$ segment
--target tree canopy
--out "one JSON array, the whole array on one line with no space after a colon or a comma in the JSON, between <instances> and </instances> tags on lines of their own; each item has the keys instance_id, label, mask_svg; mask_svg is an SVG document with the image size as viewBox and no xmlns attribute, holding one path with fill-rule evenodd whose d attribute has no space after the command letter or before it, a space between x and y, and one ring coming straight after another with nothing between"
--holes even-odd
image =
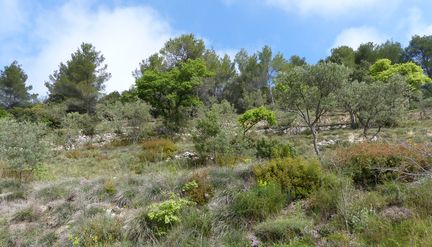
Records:
<instances>
[{"instance_id":1,"label":"tree canopy","mask_svg":"<svg viewBox=\"0 0 432 247\"><path fill-rule=\"evenodd\" d=\"M96 103L101 92L104 88L104 83L112 76L107 71L107 65L103 63L105 59L101 53L95 49L94 45L87 43L82 43L79 49L71 55L71 59L64 63L60 63L59 68L49 77L50 81L45 84L49 91L49 101L54 102L65 102L67 106L67 111L72 112L87 113L94 114Z\"/></svg>"},{"instance_id":2,"label":"tree canopy","mask_svg":"<svg viewBox=\"0 0 432 247\"><path fill-rule=\"evenodd\" d=\"M26 83L27 79L27 75L17 61L13 61L9 66L5 66L3 70L0 71L0 107L8 109L19 106L24 106L30 104L31 100L37 96L29 92L32 88L32 86L27 86Z\"/></svg>"}]
</instances>

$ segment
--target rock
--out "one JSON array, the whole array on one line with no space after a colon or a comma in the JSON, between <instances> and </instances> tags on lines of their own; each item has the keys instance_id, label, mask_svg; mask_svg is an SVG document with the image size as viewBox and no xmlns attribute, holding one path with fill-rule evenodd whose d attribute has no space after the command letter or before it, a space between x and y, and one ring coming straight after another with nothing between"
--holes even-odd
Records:
<instances>
[{"instance_id":1,"label":"rock","mask_svg":"<svg viewBox=\"0 0 432 247\"><path fill-rule=\"evenodd\" d=\"M251 242L251 247L257 247L261 245L261 243L255 235L251 233L249 233L247 237Z\"/></svg>"},{"instance_id":2,"label":"rock","mask_svg":"<svg viewBox=\"0 0 432 247\"><path fill-rule=\"evenodd\" d=\"M196 154L192 152L187 151L185 152L174 156L176 157L173 158L178 159L187 159L194 160L199 158L200 157Z\"/></svg>"}]
</instances>

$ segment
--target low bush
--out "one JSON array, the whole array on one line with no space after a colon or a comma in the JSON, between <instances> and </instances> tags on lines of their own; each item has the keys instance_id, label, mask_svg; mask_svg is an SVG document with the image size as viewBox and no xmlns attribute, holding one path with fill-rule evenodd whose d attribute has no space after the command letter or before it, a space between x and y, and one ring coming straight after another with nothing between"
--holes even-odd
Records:
<instances>
[{"instance_id":1,"label":"low bush","mask_svg":"<svg viewBox=\"0 0 432 247\"><path fill-rule=\"evenodd\" d=\"M432 215L432 179L429 178L424 180L417 184L413 184L408 187L406 193L406 202L407 206L415 210L420 216L427 217Z\"/></svg>"},{"instance_id":2,"label":"low bush","mask_svg":"<svg viewBox=\"0 0 432 247\"><path fill-rule=\"evenodd\" d=\"M275 219L271 219L266 221L259 224L255 227L255 234L261 241L268 242L290 242L297 239L300 239L308 235L313 225L311 220L306 218L305 214L297 213L292 215L286 216L282 216Z\"/></svg>"},{"instance_id":3,"label":"low bush","mask_svg":"<svg viewBox=\"0 0 432 247\"><path fill-rule=\"evenodd\" d=\"M143 151L140 155L139 157L142 161L146 161L153 162L165 160L165 159L173 157L174 155L177 151L177 147L174 142L168 139L154 139L152 140L147 140L142 142Z\"/></svg>"},{"instance_id":4,"label":"low bush","mask_svg":"<svg viewBox=\"0 0 432 247\"><path fill-rule=\"evenodd\" d=\"M284 207L287 198L285 193L283 193L281 187L277 183L271 182L269 183L261 183L252 188L248 191L238 193L234 198L232 205L232 211L235 217L239 217L257 221L265 219L268 216L274 214L278 212Z\"/></svg>"},{"instance_id":5,"label":"low bush","mask_svg":"<svg viewBox=\"0 0 432 247\"><path fill-rule=\"evenodd\" d=\"M396 144L374 143L362 143L344 148L336 149L334 157L335 163L351 176L356 185L366 188L374 187L387 181L396 179L404 181L413 181L420 173L430 169L432 164L431 147L420 145Z\"/></svg>"},{"instance_id":6,"label":"low bush","mask_svg":"<svg viewBox=\"0 0 432 247\"><path fill-rule=\"evenodd\" d=\"M280 159L272 160L262 165L255 166L253 170L258 181L276 182L281 185L283 190L289 193L291 199L297 199L306 197L311 193L320 187L322 172L319 162L315 160L306 160L302 158L288 158L286 159Z\"/></svg>"},{"instance_id":7,"label":"low bush","mask_svg":"<svg viewBox=\"0 0 432 247\"><path fill-rule=\"evenodd\" d=\"M166 235L169 229L174 225L180 221L180 213L189 205L194 204L188 200L177 198L173 198L159 203L154 203L149 206L147 216L147 220L154 231L156 236L162 236Z\"/></svg>"},{"instance_id":8,"label":"low bush","mask_svg":"<svg viewBox=\"0 0 432 247\"><path fill-rule=\"evenodd\" d=\"M193 174L182 187L182 192L192 201L198 204L199 205L203 205L207 203L212 196L213 194L213 189L208 180L208 176L207 172L198 172L194 174Z\"/></svg>"},{"instance_id":9,"label":"low bush","mask_svg":"<svg viewBox=\"0 0 432 247\"><path fill-rule=\"evenodd\" d=\"M293 158L297 156L297 152L293 145L280 143L279 141L262 138L262 139L257 142L256 147L256 156L259 158L271 159L284 158Z\"/></svg>"}]
</instances>

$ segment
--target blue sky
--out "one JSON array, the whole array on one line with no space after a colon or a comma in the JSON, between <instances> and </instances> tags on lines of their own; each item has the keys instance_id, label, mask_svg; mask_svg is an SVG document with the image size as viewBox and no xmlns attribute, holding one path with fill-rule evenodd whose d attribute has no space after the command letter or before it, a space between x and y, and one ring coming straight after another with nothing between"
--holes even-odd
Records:
<instances>
[{"instance_id":1,"label":"blue sky","mask_svg":"<svg viewBox=\"0 0 432 247\"><path fill-rule=\"evenodd\" d=\"M0 67L7 65L18 59L29 76L28 83L34 86L34 92L44 95L47 91L43 84L62 61L66 61L82 42L92 42L104 55L113 78L106 83L106 92L127 89L134 83L131 73L142 59L159 50L167 39L183 33L193 33L205 40L207 45L222 54L227 53L232 56L241 48L245 48L251 53L266 45L271 46L274 52L282 52L285 56L298 55L304 57L312 63L327 56L331 48L341 45L348 45L356 48L360 43L370 41L378 43L388 40L400 41L405 46L413 34L432 35L432 1L422 0L298 0L151 0L62 0L0 0Z\"/></svg>"}]
</instances>

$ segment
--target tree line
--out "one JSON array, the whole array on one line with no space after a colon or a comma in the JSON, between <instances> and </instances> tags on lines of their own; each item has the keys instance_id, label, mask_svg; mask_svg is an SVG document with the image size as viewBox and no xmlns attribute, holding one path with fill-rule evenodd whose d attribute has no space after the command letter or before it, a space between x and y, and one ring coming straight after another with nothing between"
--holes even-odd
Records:
<instances>
[{"instance_id":1,"label":"tree line","mask_svg":"<svg viewBox=\"0 0 432 247\"><path fill-rule=\"evenodd\" d=\"M136 82L128 91L103 94L104 85L111 77L103 55L92 44L84 43L73 53L68 61L60 63L58 69L52 73L45 84L48 89L48 98L42 102L37 102L37 95L29 93L32 87L27 84L27 75L16 60L0 71L0 107L17 116L26 115L30 109L42 105L54 108L59 105L65 106L61 110L68 113L75 112L92 116L96 115L97 104L113 104L117 102L143 101L150 105L152 117L161 117L168 131L179 131L186 124L188 119L195 117L200 106L207 106L224 101L229 102L239 114L258 107L266 107L296 114L311 131L316 154L320 154L317 144L317 128L323 116L331 112L344 111L350 118L351 128L362 127L365 138L375 138L383 126L393 126L405 108L425 109L431 107L432 89L431 79L432 73L432 36L413 36L408 46L404 48L399 42L390 41L380 44L368 43L362 44L355 50L347 46L342 46L332 49L330 55L314 64L308 64L305 58L294 55L288 58L280 53L274 53L268 45L252 55L242 48L233 58L227 55L221 56L214 50L206 47L204 41L191 34L187 34L168 40L160 51L144 59L133 73ZM49 119L52 126L56 126L55 119ZM375 133L370 133L372 128L376 128Z\"/></svg>"}]
</instances>

